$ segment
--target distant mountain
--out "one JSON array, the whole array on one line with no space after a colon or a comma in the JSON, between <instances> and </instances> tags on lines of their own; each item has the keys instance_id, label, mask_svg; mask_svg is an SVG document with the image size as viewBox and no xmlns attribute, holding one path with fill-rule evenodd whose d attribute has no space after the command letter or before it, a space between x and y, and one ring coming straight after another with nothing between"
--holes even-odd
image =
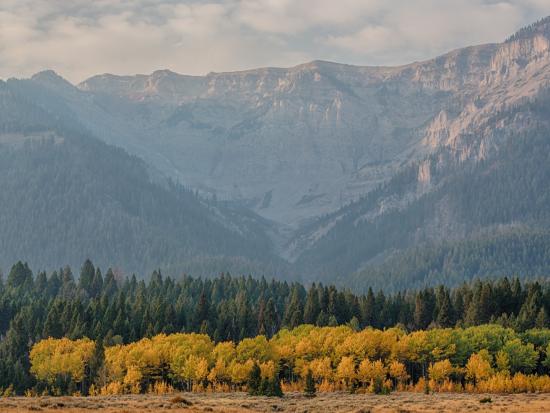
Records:
<instances>
[{"instance_id":1,"label":"distant mountain","mask_svg":"<svg viewBox=\"0 0 550 413\"><path fill-rule=\"evenodd\" d=\"M228 259L238 267L271 268L274 273L298 274L306 281L334 282L363 289L370 285L393 289L418 286L437 280L455 284L463 279L511 271L524 276L543 276L550 272L548 253L548 159L550 135L550 17L519 31L502 43L482 45L456 50L434 59L398 67L363 67L316 61L290 68L266 68L230 73L211 73L205 76L185 76L165 70L134 76L97 75L75 86L48 70L25 80L12 79L0 85L1 138L9 148L6 160L24 158L5 168L18 170L21 183L34 168L16 169L21 164L40 165L34 157L62 157L75 168L102 150L125 157L141 174L118 184L125 188L139 188L131 197L151 209L139 209L141 238L171 244L149 253L117 253L111 248L102 255L141 267L172 265L206 272L226 267ZM29 247L16 237L15 247L6 242L6 251L39 255L43 239ZM10 206L20 221L33 217L35 203L29 203L27 209ZM86 179L97 183L98 198L107 177L90 168ZM170 199L154 205L147 201L157 190ZM120 213L129 214L134 202L114 202ZM141 158L143 162L107 146L100 146L96 138ZM208 222L214 232L202 231L197 222ZM103 203L96 203L89 213L100 214ZM83 143L94 141L94 150L83 151ZM197 218L174 212L194 210ZM63 185L80 176L73 172ZM70 197L84 202L76 190ZM107 222L125 222L109 215ZM126 176L117 169L108 175ZM164 185L167 177L179 184ZM133 252L138 237L128 244ZM194 192L177 189L181 183ZM109 197L121 191L110 188ZM106 218L96 214L91 222ZM92 231L94 243L100 234Z\"/></svg>"},{"instance_id":2,"label":"distant mountain","mask_svg":"<svg viewBox=\"0 0 550 413\"><path fill-rule=\"evenodd\" d=\"M218 202L206 201L181 185L153 176L143 161L86 134L85 129L69 116L61 118L27 100L11 83L0 83L0 267L5 269L17 260L28 260L34 267L54 269L61 264L71 264L77 268L85 257L93 257L102 267L113 266L127 273L135 272L141 275L156 268L171 269L178 273L186 271L209 275L223 271L248 272L270 275L284 275L282 261L271 254L272 245L265 233L269 226L264 220L245 210L227 207Z\"/></svg>"},{"instance_id":3,"label":"distant mountain","mask_svg":"<svg viewBox=\"0 0 550 413\"><path fill-rule=\"evenodd\" d=\"M298 252L297 266L312 278L334 279L335 274L341 275L340 283L364 287L374 285L388 289L426 285L437 280L455 284L473 277L515 273L534 276L550 276L550 194L548 184L550 177L550 60L550 19L546 19L512 37L505 43L496 47L486 71L479 74L482 80L475 95L467 106L451 118L444 112L427 127L425 139L434 143L432 153L403 167L387 182L358 201L305 227L296 235L288 247ZM348 275L360 269L352 278Z\"/></svg>"},{"instance_id":4,"label":"distant mountain","mask_svg":"<svg viewBox=\"0 0 550 413\"><path fill-rule=\"evenodd\" d=\"M423 138L423 129L446 107L456 105L457 95L476 92L479 68L488 64L493 46L452 53L434 61L397 68L360 67L317 61L287 69L270 68L231 73L212 73L203 77L192 77L161 70L150 75L126 76L100 75L87 80L78 86L82 94L127 127L132 136L126 138L118 137L112 142L126 147L128 141L141 148L135 152L162 168L163 172L182 179L194 188L246 205L265 217L294 228L311 218L336 209L356 199L391 177L402 164L424 156L431 148ZM34 81L42 82L39 75Z\"/></svg>"}]
</instances>

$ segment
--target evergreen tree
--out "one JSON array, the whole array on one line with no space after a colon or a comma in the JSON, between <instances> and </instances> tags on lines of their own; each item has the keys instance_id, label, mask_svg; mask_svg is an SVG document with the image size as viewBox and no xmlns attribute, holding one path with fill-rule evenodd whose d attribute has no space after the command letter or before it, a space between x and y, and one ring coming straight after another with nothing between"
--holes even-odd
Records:
<instances>
[{"instance_id":1,"label":"evergreen tree","mask_svg":"<svg viewBox=\"0 0 550 413\"><path fill-rule=\"evenodd\" d=\"M96 271L91 261L92 260L87 259L84 263L81 269L79 280L79 288L86 292L89 296L93 296L93 284L95 276Z\"/></svg>"},{"instance_id":2,"label":"evergreen tree","mask_svg":"<svg viewBox=\"0 0 550 413\"><path fill-rule=\"evenodd\" d=\"M365 301L364 299L361 307L363 325L368 326L375 326L375 299L374 294L372 288L369 287Z\"/></svg>"},{"instance_id":3,"label":"evergreen tree","mask_svg":"<svg viewBox=\"0 0 550 413\"><path fill-rule=\"evenodd\" d=\"M33 282L33 277L32 272L26 263L19 261L12 268L8 275L7 282L7 287L16 290L20 289L28 291L32 288Z\"/></svg>"},{"instance_id":4,"label":"evergreen tree","mask_svg":"<svg viewBox=\"0 0 550 413\"><path fill-rule=\"evenodd\" d=\"M304 307L304 323L309 324L315 324L318 317L319 311L318 293L314 282L308 291L306 301Z\"/></svg>"},{"instance_id":5,"label":"evergreen tree","mask_svg":"<svg viewBox=\"0 0 550 413\"><path fill-rule=\"evenodd\" d=\"M436 323L441 327L450 327L454 325L454 310L453 312L452 304L448 290L441 286L439 286L437 294L437 312Z\"/></svg>"},{"instance_id":6,"label":"evergreen tree","mask_svg":"<svg viewBox=\"0 0 550 413\"><path fill-rule=\"evenodd\" d=\"M311 369L308 369L305 379L305 383L304 392L307 397L315 397L316 393L316 389L315 382Z\"/></svg>"},{"instance_id":7,"label":"evergreen tree","mask_svg":"<svg viewBox=\"0 0 550 413\"><path fill-rule=\"evenodd\" d=\"M262 383L261 370L258 364L254 363L248 377L247 386L248 394L254 396L261 395L261 387Z\"/></svg>"},{"instance_id":8,"label":"evergreen tree","mask_svg":"<svg viewBox=\"0 0 550 413\"><path fill-rule=\"evenodd\" d=\"M281 386L279 377L278 372L275 372L272 377L268 379L266 378L267 383L264 393L263 391L263 395L270 397L283 397L283 392Z\"/></svg>"}]
</instances>

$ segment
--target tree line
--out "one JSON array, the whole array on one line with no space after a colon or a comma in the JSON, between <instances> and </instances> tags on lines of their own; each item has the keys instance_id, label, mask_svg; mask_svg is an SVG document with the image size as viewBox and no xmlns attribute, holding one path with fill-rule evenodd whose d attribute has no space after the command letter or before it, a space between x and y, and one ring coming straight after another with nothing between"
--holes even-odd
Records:
<instances>
[{"instance_id":1,"label":"tree line","mask_svg":"<svg viewBox=\"0 0 550 413\"><path fill-rule=\"evenodd\" d=\"M190 333L161 334L135 342L104 347L101 341L95 342L87 338L76 340L48 338L35 344L30 351L31 372L36 380L36 385L28 394L87 394L98 395L153 393L169 393L177 391L247 391L252 395L282 396L284 390L306 390L310 395L316 392L342 390L381 393L387 393L395 389L421 391L513 392L550 391L550 329L533 329L520 333L500 325L489 324L475 327L420 330L409 333L398 327L381 330L371 328L355 331L351 326L325 327L302 325L291 330L283 329L268 340L264 334L235 343L231 341L215 342L206 334Z\"/></svg>"},{"instance_id":2,"label":"tree line","mask_svg":"<svg viewBox=\"0 0 550 413\"><path fill-rule=\"evenodd\" d=\"M284 328L292 329L304 324L325 327L347 326L355 332L367 327L383 329L399 326L406 332L431 328L465 327L488 323L495 323L519 332L534 328L545 328L549 326L550 286L544 281L521 282L517 279L504 278L494 281L477 281L452 289L442 286L387 295L382 291L374 292L371 288L364 296L321 284L313 284L307 287L301 284L225 274L211 280L184 276L176 280L155 270L148 281L138 280L136 276L124 277L110 269L104 273L87 259L76 278L69 267L48 273L39 272L35 275L26 263L18 262L12 267L5 280L0 282L0 389L12 388L14 393L21 394L36 385L36 378L31 374L29 352L34 343L46 338L75 340L87 338L104 346L125 345L162 334L199 333L210 337L214 343L227 342L239 343L250 337L263 336L269 340Z\"/></svg>"}]
</instances>

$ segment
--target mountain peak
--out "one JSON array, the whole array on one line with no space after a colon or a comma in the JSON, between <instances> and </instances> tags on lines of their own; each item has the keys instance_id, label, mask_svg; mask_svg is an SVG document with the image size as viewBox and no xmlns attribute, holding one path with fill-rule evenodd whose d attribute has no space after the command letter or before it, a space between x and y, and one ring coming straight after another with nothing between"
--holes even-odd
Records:
<instances>
[{"instance_id":1,"label":"mountain peak","mask_svg":"<svg viewBox=\"0 0 550 413\"><path fill-rule=\"evenodd\" d=\"M155 77L174 76L181 76L181 75L168 69L158 69L160 70L155 70L151 75L151 77Z\"/></svg>"},{"instance_id":2,"label":"mountain peak","mask_svg":"<svg viewBox=\"0 0 550 413\"><path fill-rule=\"evenodd\" d=\"M69 82L58 74L53 70L45 70L34 74L31 78L31 80L39 83L43 85L47 85L66 88L67 87L73 88L74 86Z\"/></svg>"}]
</instances>

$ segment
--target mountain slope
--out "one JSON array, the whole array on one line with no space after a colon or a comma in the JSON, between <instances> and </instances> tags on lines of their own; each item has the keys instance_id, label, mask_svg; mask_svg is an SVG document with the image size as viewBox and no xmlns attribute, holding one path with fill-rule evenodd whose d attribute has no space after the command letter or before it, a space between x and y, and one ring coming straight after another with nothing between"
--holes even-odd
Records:
<instances>
[{"instance_id":1,"label":"mountain slope","mask_svg":"<svg viewBox=\"0 0 550 413\"><path fill-rule=\"evenodd\" d=\"M537 97L492 114L486 121L485 136L480 132L457 137L458 145L444 146L425 160L409 165L387 183L361 200L312 224L294 239L294 247L303 251L297 260L298 267L309 276L331 278L336 274L346 275L366 266L352 278L342 277L339 282L361 288L371 285L387 288L402 288L440 282L455 284L472 277L511 274L547 276L550 272L550 192L547 185L550 180L550 89L538 91ZM480 156L479 150L484 139L493 148ZM457 265L444 265L453 254L461 256ZM491 265L498 258L500 265Z\"/></svg>"},{"instance_id":2,"label":"mountain slope","mask_svg":"<svg viewBox=\"0 0 550 413\"><path fill-rule=\"evenodd\" d=\"M213 73L203 77L189 77L165 71L131 77L106 75L96 76L79 85L80 90L92 96L97 105L108 109L121 121L137 125L146 132L136 134L134 139L150 153L161 154L171 168L163 169L167 174L184 177L195 188L247 205L263 216L293 227L319 214L332 211L365 193L392 176L402 163L425 155L428 146L422 141L420 130L438 114L441 107L452 106L459 95L475 91L479 67L488 65L494 46L488 45L454 52L433 61L396 68L360 67L317 61L287 69L268 68L232 73Z\"/></svg>"},{"instance_id":3,"label":"mountain slope","mask_svg":"<svg viewBox=\"0 0 550 413\"><path fill-rule=\"evenodd\" d=\"M480 147L461 148L465 130L479 131L490 114L523 98L534 96L549 80L547 22L543 21L521 35L504 43L467 47L427 61L398 67L363 67L316 61L290 68L266 68L230 73L211 73L205 76L185 76L162 69L149 75L119 76L106 74L95 76L74 87L51 72L40 73L28 81L18 81L13 84L32 101L51 108L51 101L56 101L55 111L58 115L74 117L97 137L141 157L164 174L204 193L249 207L262 216L294 229L320 215L332 212L388 181L403 165L418 161L445 145L454 145L459 156L470 156L465 151L489 152L492 147L480 142Z\"/></svg>"},{"instance_id":4,"label":"mountain slope","mask_svg":"<svg viewBox=\"0 0 550 413\"><path fill-rule=\"evenodd\" d=\"M88 135L82 126L68 120L56 118L43 109L29 102L8 84L0 81L0 255L0 266L4 268L19 259L26 260L38 268L55 268L62 263L78 265L87 257L92 257L103 267L114 265L125 271L142 274L155 268L171 268L178 272L199 270L206 275L220 270L251 271L273 275L282 269L280 260L271 255L271 244L264 233L270 226L249 212L225 207L218 203L205 201L192 192L170 182L152 181L147 165L137 158L129 156L122 150L105 144Z\"/></svg>"}]
</instances>

